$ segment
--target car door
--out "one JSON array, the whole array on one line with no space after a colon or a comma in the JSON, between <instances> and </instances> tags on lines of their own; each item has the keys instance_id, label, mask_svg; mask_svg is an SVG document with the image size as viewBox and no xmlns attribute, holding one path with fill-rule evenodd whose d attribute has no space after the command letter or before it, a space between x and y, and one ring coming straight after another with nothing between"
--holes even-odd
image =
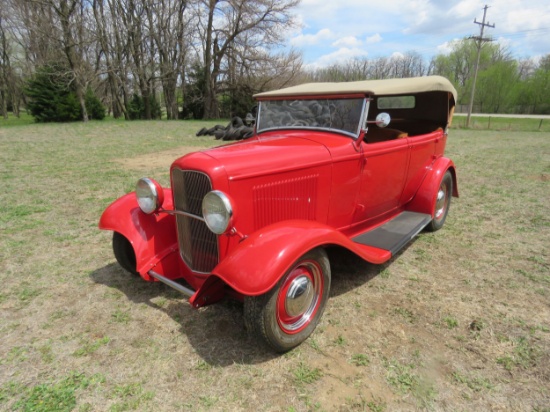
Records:
<instances>
[{"instance_id":1,"label":"car door","mask_svg":"<svg viewBox=\"0 0 550 412\"><path fill-rule=\"evenodd\" d=\"M363 142L361 146L363 163L360 171L361 180L354 219L354 223L363 222L383 215L399 207L407 172L409 161L409 145L406 138L370 143Z\"/></svg>"},{"instance_id":2,"label":"car door","mask_svg":"<svg viewBox=\"0 0 550 412\"><path fill-rule=\"evenodd\" d=\"M410 148L410 158L405 185L400 203L405 204L411 200L420 186L431 166L435 160L436 144L445 137L442 130L438 130L434 132L410 137L406 139Z\"/></svg>"}]
</instances>

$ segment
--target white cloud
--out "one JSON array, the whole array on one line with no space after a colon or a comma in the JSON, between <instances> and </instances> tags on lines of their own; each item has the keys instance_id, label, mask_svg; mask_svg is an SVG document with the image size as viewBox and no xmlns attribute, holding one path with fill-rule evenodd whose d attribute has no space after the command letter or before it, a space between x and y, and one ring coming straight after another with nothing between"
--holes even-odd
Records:
<instances>
[{"instance_id":1,"label":"white cloud","mask_svg":"<svg viewBox=\"0 0 550 412\"><path fill-rule=\"evenodd\" d=\"M347 36L342 38L341 38L332 43L332 46L335 47L339 48L346 47L357 47L361 45L361 41L356 38L357 37L351 36Z\"/></svg>"},{"instance_id":2,"label":"white cloud","mask_svg":"<svg viewBox=\"0 0 550 412\"><path fill-rule=\"evenodd\" d=\"M502 46L506 48L508 48L511 46L512 42L512 40L503 37L499 37L496 41L498 43Z\"/></svg>"},{"instance_id":3,"label":"white cloud","mask_svg":"<svg viewBox=\"0 0 550 412\"><path fill-rule=\"evenodd\" d=\"M485 0L395 0L383 2L376 0L340 0L333 2L322 0L302 0L296 11L303 30L298 33L289 33L291 45L303 50L305 62L318 62L323 65L342 56L365 56L367 48L370 56L387 56L392 51L417 51L427 60L437 53L448 53L451 41L479 34L479 25L474 24L474 19L481 23ZM495 28L486 28L484 35L498 39L500 44L508 44L513 55L518 58L549 54L550 50L550 0L492 0L487 11L487 19Z\"/></svg>"},{"instance_id":4,"label":"white cloud","mask_svg":"<svg viewBox=\"0 0 550 412\"><path fill-rule=\"evenodd\" d=\"M462 39L458 39L456 38L451 40L450 40L443 43L435 47L438 53L438 54L442 54L447 55L451 53L453 49L453 47L455 43L460 41Z\"/></svg>"},{"instance_id":5,"label":"white cloud","mask_svg":"<svg viewBox=\"0 0 550 412\"><path fill-rule=\"evenodd\" d=\"M314 63L307 65L308 68L317 68L331 66L329 65L340 63L344 63L354 58L366 57L368 53L364 50L359 48L351 48L343 47L331 53L324 55L317 59Z\"/></svg>"},{"instance_id":6,"label":"white cloud","mask_svg":"<svg viewBox=\"0 0 550 412\"><path fill-rule=\"evenodd\" d=\"M473 16L477 15L480 10L480 4L478 0L463 0L451 8L447 13L446 17L450 17L455 16L461 18L469 18Z\"/></svg>"},{"instance_id":7,"label":"white cloud","mask_svg":"<svg viewBox=\"0 0 550 412\"><path fill-rule=\"evenodd\" d=\"M379 33L375 33L377 34L370 36L366 38L366 43L369 44L373 44L378 43L382 41L382 37Z\"/></svg>"},{"instance_id":8,"label":"white cloud","mask_svg":"<svg viewBox=\"0 0 550 412\"><path fill-rule=\"evenodd\" d=\"M334 34L333 34L330 29L320 29L316 34L301 34L295 37L290 40L291 45L298 47L309 46L318 44L318 43L330 40L334 38Z\"/></svg>"}]
</instances>

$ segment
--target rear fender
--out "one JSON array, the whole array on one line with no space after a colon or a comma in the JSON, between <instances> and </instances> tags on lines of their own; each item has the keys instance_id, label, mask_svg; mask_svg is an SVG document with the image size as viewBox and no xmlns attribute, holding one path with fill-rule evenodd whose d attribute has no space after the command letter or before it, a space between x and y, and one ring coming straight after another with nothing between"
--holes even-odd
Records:
<instances>
[{"instance_id":1,"label":"rear fender","mask_svg":"<svg viewBox=\"0 0 550 412\"><path fill-rule=\"evenodd\" d=\"M453 162L449 159L444 157L440 157L434 162L416 194L411 201L406 207L406 210L416 212L429 214L433 217L438 189L444 176L447 171L450 171L453 179L453 190L452 197L459 197L455 167Z\"/></svg>"},{"instance_id":2,"label":"rear fender","mask_svg":"<svg viewBox=\"0 0 550 412\"><path fill-rule=\"evenodd\" d=\"M391 253L388 251L355 243L340 232L330 227L314 221L292 220L275 223L263 228L246 238L227 256L214 269L212 273L240 294L251 296L260 295L270 290L301 256L316 247L334 245L345 247L371 263L382 263L391 258ZM200 290L195 297L200 301Z\"/></svg>"},{"instance_id":3,"label":"rear fender","mask_svg":"<svg viewBox=\"0 0 550 412\"><path fill-rule=\"evenodd\" d=\"M139 207L134 193L132 192L116 200L103 213L99 222L99 228L103 230L110 230L118 232L127 238L132 245L135 253L137 270L145 280L154 280L146 273L152 269L170 278L179 273L177 254L178 249L176 228L174 216L163 213L150 215L143 213ZM169 210L173 209L171 190L164 188L164 203L163 207Z\"/></svg>"}]
</instances>

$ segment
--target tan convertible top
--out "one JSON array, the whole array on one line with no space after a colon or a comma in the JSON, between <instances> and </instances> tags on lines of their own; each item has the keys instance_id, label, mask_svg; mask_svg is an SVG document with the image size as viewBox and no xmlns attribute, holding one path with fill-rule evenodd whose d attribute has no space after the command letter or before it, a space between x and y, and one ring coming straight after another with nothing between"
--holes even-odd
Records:
<instances>
[{"instance_id":1,"label":"tan convertible top","mask_svg":"<svg viewBox=\"0 0 550 412\"><path fill-rule=\"evenodd\" d=\"M379 95L397 95L410 94L434 91L442 91L452 93L455 103L457 99L457 93L450 81L441 76L428 76L424 77L402 78L379 80L370 80L350 82L308 83L277 90L260 93L253 96L257 98L270 97L299 96L322 95L338 94L361 93Z\"/></svg>"}]
</instances>

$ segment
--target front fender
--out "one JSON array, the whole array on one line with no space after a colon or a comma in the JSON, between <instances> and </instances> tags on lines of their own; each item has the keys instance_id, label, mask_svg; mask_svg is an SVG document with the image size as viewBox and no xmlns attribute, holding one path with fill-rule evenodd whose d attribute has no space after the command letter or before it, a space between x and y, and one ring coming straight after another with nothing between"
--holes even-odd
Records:
<instances>
[{"instance_id":1,"label":"front fender","mask_svg":"<svg viewBox=\"0 0 550 412\"><path fill-rule=\"evenodd\" d=\"M438 189L445 174L448 170L451 172L453 183L453 190L452 197L459 197L458 191L456 173L454 164L449 158L441 157L434 162L416 194L411 201L406 207L406 210L421 213L429 214L433 217Z\"/></svg>"},{"instance_id":2,"label":"front fender","mask_svg":"<svg viewBox=\"0 0 550 412\"><path fill-rule=\"evenodd\" d=\"M177 260L172 257L177 255L177 236L174 216L166 214L155 214L147 215L140 210L134 193L132 192L114 201L103 213L99 222L99 228L103 230L110 230L118 232L127 238L132 245L136 256L136 269L145 280L152 280L147 273L150 269L154 268L161 273L178 273ZM167 209L173 209L172 194L171 190L164 188L165 201L163 207ZM176 253L169 259L165 259L170 255ZM175 266L168 268L163 266ZM162 260L163 264L159 265Z\"/></svg>"},{"instance_id":3,"label":"front fender","mask_svg":"<svg viewBox=\"0 0 550 412\"><path fill-rule=\"evenodd\" d=\"M382 263L391 258L391 253L388 251L355 243L340 232L326 225L314 221L293 220L279 222L268 226L256 232L245 239L211 272L235 290L243 295L254 296L260 295L270 290L301 256L316 247L334 245L345 247L371 263Z\"/></svg>"}]
</instances>

